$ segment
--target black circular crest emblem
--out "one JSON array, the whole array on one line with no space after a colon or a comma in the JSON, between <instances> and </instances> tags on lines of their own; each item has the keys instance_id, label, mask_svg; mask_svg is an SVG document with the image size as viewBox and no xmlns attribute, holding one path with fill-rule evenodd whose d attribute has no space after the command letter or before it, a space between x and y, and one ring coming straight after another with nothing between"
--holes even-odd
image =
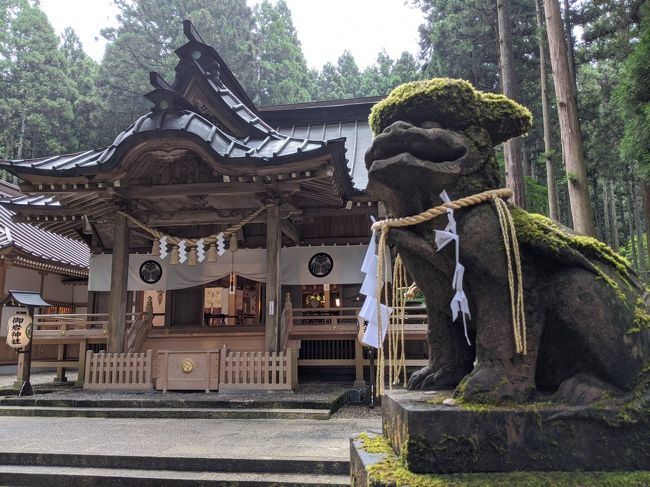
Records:
<instances>
[{"instance_id":1,"label":"black circular crest emblem","mask_svg":"<svg viewBox=\"0 0 650 487\"><path fill-rule=\"evenodd\" d=\"M142 281L148 284L154 284L158 282L161 278L163 273L161 265L157 262L153 260L147 260L140 265L139 271L139 275Z\"/></svg>"},{"instance_id":2,"label":"black circular crest emblem","mask_svg":"<svg viewBox=\"0 0 650 487\"><path fill-rule=\"evenodd\" d=\"M333 268L333 260L328 254L320 252L311 257L308 264L309 272L315 277L321 278L325 277L330 274Z\"/></svg>"}]
</instances>

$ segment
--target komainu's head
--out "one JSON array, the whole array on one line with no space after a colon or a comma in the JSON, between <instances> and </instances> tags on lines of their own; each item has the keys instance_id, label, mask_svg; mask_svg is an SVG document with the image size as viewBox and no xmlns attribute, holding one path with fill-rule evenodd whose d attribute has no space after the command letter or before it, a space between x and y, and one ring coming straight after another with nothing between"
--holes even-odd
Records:
<instances>
[{"instance_id":1,"label":"komainu's head","mask_svg":"<svg viewBox=\"0 0 650 487\"><path fill-rule=\"evenodd\" d=\"M369 170L368 193L385 202L392 216L399 216L424 209L439 203L438 193L445 188L453 199L500 186L498 171L493 147L511 138L526 133L531 126L532 118L529 110L502 95L479 92L467 81L444 78L436 78L431 80L417 81L399 86L373 107L369 121L375 137L365 157L366 165Z\"/></svg>"}]
</instances>

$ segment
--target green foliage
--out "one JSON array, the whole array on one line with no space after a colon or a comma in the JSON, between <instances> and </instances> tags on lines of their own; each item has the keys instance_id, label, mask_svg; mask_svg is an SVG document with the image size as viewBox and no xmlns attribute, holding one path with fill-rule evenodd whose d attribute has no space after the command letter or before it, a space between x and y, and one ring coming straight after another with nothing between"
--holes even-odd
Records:
<instances>
[{"instance_id":1,"label":"green foliage","mask_svg":"<svg viewBox=\"0 0 650 487\"><path fill-rule=\"evenodd\" d=\"M527 176L525 178L525 190L528 210L534 213L547 214L548 212L548 191L546 186L541 184L531 177Z\"/></svg>"},{"instance_id":2,"label":"green foliage","mask_svg":"<svg viewBox=\"0 0 650 487\"><path fill-rule=\"evenodd\" d=\"M0 117L4 122L0 128L0 145L4 148L2 157L34 157L76 149L79 145L79 133L74 129L75 115L75 103L79 100L78 85L72 77L67 60L58 45L58 40L51 25L37 4L33 5L26 1L5 1L0 4L0 14L6 22L0 41Z\"/></svg>"},{"instance_id":3,"label":"green foliage","mask_svg":"<svg viewBox=\"0 0 650 487\"><path fill-rule=\"evenodd\" d=\"M639 40L630 56L624 61L623 76L617 90L617 98L620 104L624 120L624 135L620 145L621 154L624 160L638 163L645 179L650 177L650 124L650 4L646 4L640 9L641 21Z\"/></svg>"},{"instance_id":4,"label":"green foliage","mask_svg":"<svg viewBox=\"0 0 650 487\"><path fill-rule=\"evenodd\" d=\"M404 52L398 59L394 60L384 51L380 52L375 63L364 70L360 70L350 51L345 50L338 60L336 66L331 63L326 63L317 75L312 95L314 99L320 100L353 98L371 96L384 96L397 86L406 82L420 79L419 65L411 54Z\"/></svg>"},{"instance_id":5,"label":"green foliage","mask_svg":"<svg viewBox=\"0 0 650 487\"><path fill-rule=\"evenodd\" d=\"M291 17L291 13L284 0L279 0L275 6L269 0L265 0L256 6L254 13L256 26L255 30L259 43L259 62L260 66L259 87L257 101L262 105L269 105L310 101L309 87L313 84Z\"/></svg>"},{"instance_id":6,"label":"green foliage","mask_svg":"<svg viewBox=\"0 0 650 487\"><path fill-rule=\"evenodd\" d=\"M373 107L369 120L372 129L375 134L379 133L392 123L399 120L417 124L427 121L439 122L447 129L464 130L471 126L481 126L489 132L494 145L526 132L532 124L532 116L528 109L502 95L477 91L469 82L444 78L435 78L430 80L416 81L401 85Z\"/></svg>"},{"instance_id":7,"label":"green foliage","mask_svg":"<svg viewBox=\"0 0 650 487\"><path fill-rule=\"evenodd\" d=\"M255 31L256 26L252 11L247 5L245 0L170 0L163 2L156 0L114 0L120 11L119 17L120 25L116 28L104 29L101 34L109 41L99 73L99 90L105 105L102 115L101 126L104 138L101 143L106 144L135 119L147 111L149 104L141 95L150 91L148 73L155 70L170 81L174 79L174 68L178 60L173 51L186 42L181 26L184 19L191 19L207 44L215 47L250 96L254 96L258 89L259 71L258 41Z\"/></svg>"}]
</instances>

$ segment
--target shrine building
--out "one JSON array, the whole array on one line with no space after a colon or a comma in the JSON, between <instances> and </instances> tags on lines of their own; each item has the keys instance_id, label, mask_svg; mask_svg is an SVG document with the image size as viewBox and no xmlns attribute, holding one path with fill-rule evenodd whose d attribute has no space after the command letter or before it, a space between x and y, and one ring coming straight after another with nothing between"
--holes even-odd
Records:
<instances>
[{"instance_id":1,"label":"shrine building","mask_svg":"<svg viewBox=\"0 0 650 487\"><path fill-rule=\"evenodd\" d=\"M191 378L202 362L210 371L210 353L256 353L296 351L289 359L293 370L308 378L343 369L360 381L368 362L358 341L359 291L363 278L360 268L370 235L371 217L380 217L381 207L364 192L368 176L363 157L373 138L366 118L378 97L257 108L216 50L205 44L189 20L183 22L187 42L175 51L179 59L173 84L152 72L150 78L153 90L146 95L152 109L119 134L109 147L36 159L0 161L0 167L20 178L23 195L5 198L1 205L15 214L13 219L89 245L91 252L88 279L87 314L83 320L35 318L34 343L64 334L80 344L78 357L73 350L65 365L84 369L89 341L106 343L107 353L134 353L150 351L153 383L173 390L172 360L189 360L194 366L182 378ZM426 364L426 321L423 303L414 303L407 333L409 366ZM177 388L194 388L186 380Z\"/></svg>"}]
</instances>

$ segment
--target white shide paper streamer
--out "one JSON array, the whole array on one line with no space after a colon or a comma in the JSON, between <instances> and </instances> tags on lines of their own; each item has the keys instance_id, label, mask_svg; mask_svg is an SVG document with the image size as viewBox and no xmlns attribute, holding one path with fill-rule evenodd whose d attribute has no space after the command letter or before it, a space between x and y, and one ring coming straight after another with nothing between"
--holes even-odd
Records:
<instances>
[{"instance_id":1,"label":"white shide paper streamer","mask_svg":"<svg viewBox=\"0 0 650 487\"><path fill-rule=\"evenodd\" d=\"M447 208L448 223L443 231L435 230L435 239L437 251L441 250L448 244L453 241L455 244L455 253L456 265L452 281L452 287L455 293L450 304L452 315L452 319L454 323L460 314L462 317L465 337L469 346L471 343L468 336L466 319L471 319L467 297L463 290L464 266L460 263L459 252L459 237L456 231L456 223L453 209ZM445 203L449 203L450 199L445 190L439 195Z\"/></svg>"}]
</instances>

